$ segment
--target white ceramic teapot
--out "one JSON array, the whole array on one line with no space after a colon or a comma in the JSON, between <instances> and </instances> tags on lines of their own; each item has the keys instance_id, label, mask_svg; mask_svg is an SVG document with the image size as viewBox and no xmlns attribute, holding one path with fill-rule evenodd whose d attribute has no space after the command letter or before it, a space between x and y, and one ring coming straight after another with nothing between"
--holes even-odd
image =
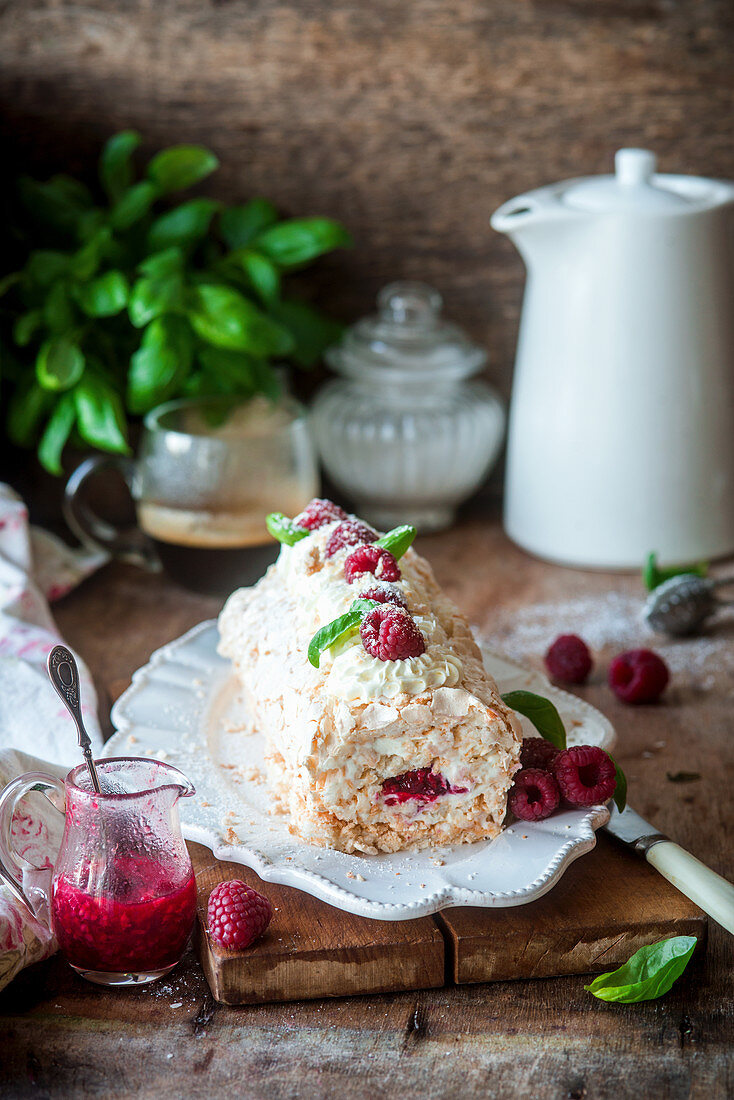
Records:
<instances>
[{"instance_id":1,"label":"white ceramic teapot","mask_svg":"<svg viewBox=\"0 0 734 1100\"><path fill-rule=\"evenodd\" d=\"M492 227L510 236L523 256L528 272L517 353L509 428L505 523L508 534L531 553L565 564L599 568L639 568L649 551L657 551L661 562L674 563L724 556L734 547L734 184L695 177L655 174L655 155L642 149L621 149L615 156L616 175L570 180L529 192L502 205L492 217Z\"/></svg>"}]
</instances>

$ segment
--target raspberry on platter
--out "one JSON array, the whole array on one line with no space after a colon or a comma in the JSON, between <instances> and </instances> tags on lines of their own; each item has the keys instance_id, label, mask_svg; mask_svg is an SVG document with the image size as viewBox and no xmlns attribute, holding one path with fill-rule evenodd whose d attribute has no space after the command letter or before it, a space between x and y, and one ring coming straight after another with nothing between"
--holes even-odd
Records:
<instances>
[{"instance_id":1,"label":"raspberry on platter","mask_svg":"<svg viewBox=\"0 0 734 1100\"><path fill-rule=\"evenodd\" d=\"M578 746L561 751L554 759L552 769L558 783L562 795L569 804L575 807L584 807L606 802L614 793L616 786L616 768L610 757L599 746Z\"/></svg>"},{"instance_id":2,"label":"raspberry on platter","mask_svg":"<svg viewBox=\"0 0 734 1100\"><path fill-rule=\"evenodd\" d=\"M524 737L522 743L520 761L523 768L538 768L542 770L550 770L553 761L560 751L553 744L542 737Z\"/></svg>"},{"instance_id":3,"label":"raspberry on platter","mask_svg":"<svg viewBox=\"0 0 734 1100\"><path fill-rule=\"evenodd\" d=\"M513 784L508 796L508 807L517 819L528 821L535 821L547 818L556 810L560 802L560 794L559 787L553 775L539 768L523 768L515 774Z\"/></svg>"}]
</instances>

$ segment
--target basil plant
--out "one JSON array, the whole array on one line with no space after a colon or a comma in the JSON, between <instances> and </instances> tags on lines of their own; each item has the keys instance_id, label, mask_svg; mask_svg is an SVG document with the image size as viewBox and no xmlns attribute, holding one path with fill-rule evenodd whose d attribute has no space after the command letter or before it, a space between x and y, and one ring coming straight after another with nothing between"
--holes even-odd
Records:
<instances>
[{"instance_id":1,"label":"basil plant","mask_svg":"<svg viewBox=\"0 0 734 1100\"><path fill-rule=\"evenodd\" d=\"M98 164L99 194L66 174L41 182L22 177L18 189L24 213L24 266L0 279L0 353L7 434L16 445L37 447L41 463L51 473L62 474L62 452L67 440L111 452L127 452L130 420L175 396L278 394L273 362L286 359L304 368L314 364L340 333L340 326L284 290L287 276L324 254L352 242L343 225L324 217L280 219L276 208L264 197L229 206L204 196L173 203L170 197L204 180L219 166L215 155L202 146L180 145L158 152L138 176L133 160L141 135L124 130L105 144Z\"/></svg>"}]
</instances>

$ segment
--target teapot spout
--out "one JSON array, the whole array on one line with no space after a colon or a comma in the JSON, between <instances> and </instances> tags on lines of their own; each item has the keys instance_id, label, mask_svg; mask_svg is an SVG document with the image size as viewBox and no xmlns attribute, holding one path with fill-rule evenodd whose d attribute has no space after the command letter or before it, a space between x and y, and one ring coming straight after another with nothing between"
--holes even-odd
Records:
<instances>
[{"instance_id":1,"label":"teapot spout","mask_svg":"<svg viewBox=\"0 0 734 1100\"><path fill-rule=\"evenodd\" d=\"M536 191L525 193L507 201L495 211L490 220L493 229L510 237L518 249L526 260L533 255L534 246L548 239L549 230L552 235L561 223L566 223L574 214L562 204L552 188L544 188Z\"/></svg>"}]
</instances>

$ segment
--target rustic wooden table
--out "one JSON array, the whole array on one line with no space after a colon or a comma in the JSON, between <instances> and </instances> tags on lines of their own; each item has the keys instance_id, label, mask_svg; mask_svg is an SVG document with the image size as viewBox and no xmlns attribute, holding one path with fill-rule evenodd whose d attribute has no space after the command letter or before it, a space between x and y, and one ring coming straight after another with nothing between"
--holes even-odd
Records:
<instances>
[{"instance_id":1,"label":"rustic wooden table","mask_svg":"<svg viewBox=\"0 0 734 1100\"><path fill-rule=\"evenodd\" d=\"M732 967L732 938L712 923L707 954L696 960L665 999L633 1005L605 1005L584 992L582 978L508 982L396 995L235 1008L215 1004L193 954L164 982L134 991L106 992L79 980L58 957L25 972L0 996L0 1095L9 1096L270 1097L425 1097L531 1096L535 1098L722 1097L734 1094ZM497 524L472 520L446 534L421 540L418 547L432 560L439 580L494 645L537 665L551 637L565 630L584 631L597 650L597 668L582 695L606 711L619 730L619 757L630 779L631 800L639 811L722 874L734 878L732 843L734 625L722 626L707 638L662 647L675 673L664 705L634 709L617 704L605 684L604 668L614 649L646 641L635 615L640 594L640 580L565 570L531 560L507 542ZM218 610L219 602L184 592L128 566L106 567L55 609L61 631L87 660L99 685L104 711L154 649ZM681 771L700 773L700 779L680 784L666 778Z\"/></svg>"}]
</instances>

